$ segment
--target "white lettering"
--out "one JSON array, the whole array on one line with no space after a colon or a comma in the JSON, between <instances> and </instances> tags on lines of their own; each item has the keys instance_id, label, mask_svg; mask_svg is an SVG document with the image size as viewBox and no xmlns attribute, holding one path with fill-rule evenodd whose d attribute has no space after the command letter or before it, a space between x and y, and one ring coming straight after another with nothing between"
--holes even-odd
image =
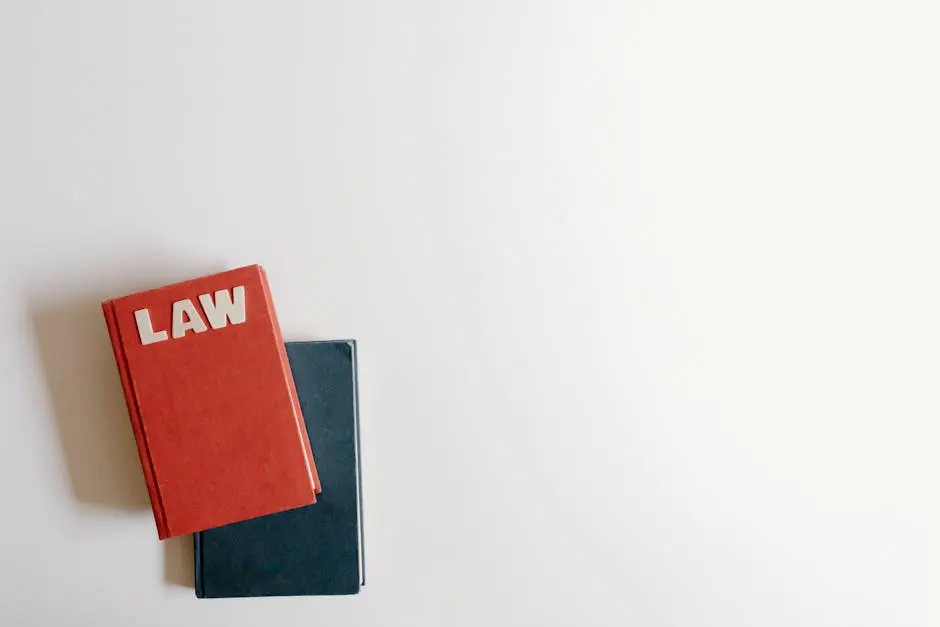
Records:
<instances>
[{"instance_id":1,"label":"white lettering","mask_svg":"<svg viewBox=\"0 0 940 627\"><path fill-rule=\"evenodd\" d=\"M153 332L152 323L148 308L134 311L135 318L140 338L142 344L146 345L167 340L168 336L167 331L163 330L158 332Z\"/></svg>"},{"instance_id":2,"label":"white lettering","mask_svg":"<svg viewBox=\"0 0 940 627\"><path fill-rule=\"evenodd\" d=\"M207 328L205 323L190 299L173 302L172 317L172 338L180 338L184 336L187 330L191 330L197 333L205 332ZM182 319L185 312L187 319Z\"/></svg>"},{"instance_id":3,"label":"white lettering","mask_svg":"<svg viewBox=\"0 0 940 627\"><path fill-rule=\"evenodd\" d=\"M211 328L215 329L224 328L229 320L233 325L244 323L246 319L245 296L245 287L240 285L231 289L234 294L230 295L229 290L219 290L214 293L215 298L214 303L209 294L203 294L198 297Z\"/></svg>"}]
</instances>

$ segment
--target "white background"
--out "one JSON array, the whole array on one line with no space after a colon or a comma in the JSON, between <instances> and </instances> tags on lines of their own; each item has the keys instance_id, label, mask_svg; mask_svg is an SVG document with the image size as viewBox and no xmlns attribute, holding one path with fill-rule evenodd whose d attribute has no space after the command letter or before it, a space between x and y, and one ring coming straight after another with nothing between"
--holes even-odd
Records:
<instances>
[{"instance_id":1,"label":"white background","mask_svg":"<svg viewBox=\"0 0 940 627\"><path fill-rule=\"evenodd\" d=\"M518 626L924 626L940 624L940 437L940 327L938 14L935 2L688 0L162 2L5 0L0 8L0 623L12 626ZM360 341L368 584L359 597L198 601L192 591L190 541L158 543L98 301L105 298L248 263L266 266L287 339L355 338Z\"/></svg>"}]
</instances>

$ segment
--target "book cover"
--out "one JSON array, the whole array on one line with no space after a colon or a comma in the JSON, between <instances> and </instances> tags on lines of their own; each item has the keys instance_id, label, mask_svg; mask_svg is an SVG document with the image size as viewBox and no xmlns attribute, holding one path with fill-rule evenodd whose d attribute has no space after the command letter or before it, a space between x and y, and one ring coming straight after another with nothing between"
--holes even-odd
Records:
<instances>
[{"instance_id":1,"label":"book cover","mask_svg":"<svg viewBox=\"0 0 940 627\"><path fill-rule=\"evenodd\" d=\"M357 389L356 344L351 341L287 343L287 353L323 484L323 491L314 505L204 531L194 534L196 595L201 598L303 595L332 595L357 594L364 582L361 482Z\"/></svg>"},{"instance_id":2,"label":"book cover","mask_svg":"<svg viewBox=\"0 0 940 627\"><path fill-rule=\"evenodd\" d=\"M159 538L163 539L314 503L319 481L265 273L257 264L110 300L102 303L152 505Z\"/></svg>"}]
</instances>

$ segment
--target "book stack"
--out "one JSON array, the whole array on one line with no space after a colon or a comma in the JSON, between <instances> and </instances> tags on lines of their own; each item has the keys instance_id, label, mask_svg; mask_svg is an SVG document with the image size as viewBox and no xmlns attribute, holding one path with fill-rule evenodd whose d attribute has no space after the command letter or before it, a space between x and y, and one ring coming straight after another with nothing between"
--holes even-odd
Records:
<instances>
[{"instance_id":1,"label":"book stack","mask_svg":"<svg viewBox=\"0 0 940 627\"><path fill-rule=\"evenodd\" d=\"M283 342L264 269L254 265L110 300L102 303L151 502L158 539L194 534L195 591L198 598L357 594L364 583L361 477L357 391L357 358L355 341Z\"/></svg>"}]
</instances>

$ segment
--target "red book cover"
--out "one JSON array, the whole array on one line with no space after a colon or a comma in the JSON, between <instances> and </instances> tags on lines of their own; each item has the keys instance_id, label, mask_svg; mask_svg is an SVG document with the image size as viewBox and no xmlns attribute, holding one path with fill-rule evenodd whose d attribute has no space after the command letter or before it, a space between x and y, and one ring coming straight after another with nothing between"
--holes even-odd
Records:
<instances>
[{"instance_id":1,"label":"red book cover","mask_svg":"<svg viewBox=\"0 0 940 627\"><path fill-rule=\"evenodd\" d=\"M143 468L160 540L310 504L321 489L265 273L257 264L119 298L102 303Z\"/></svg>"}]
</instances>

